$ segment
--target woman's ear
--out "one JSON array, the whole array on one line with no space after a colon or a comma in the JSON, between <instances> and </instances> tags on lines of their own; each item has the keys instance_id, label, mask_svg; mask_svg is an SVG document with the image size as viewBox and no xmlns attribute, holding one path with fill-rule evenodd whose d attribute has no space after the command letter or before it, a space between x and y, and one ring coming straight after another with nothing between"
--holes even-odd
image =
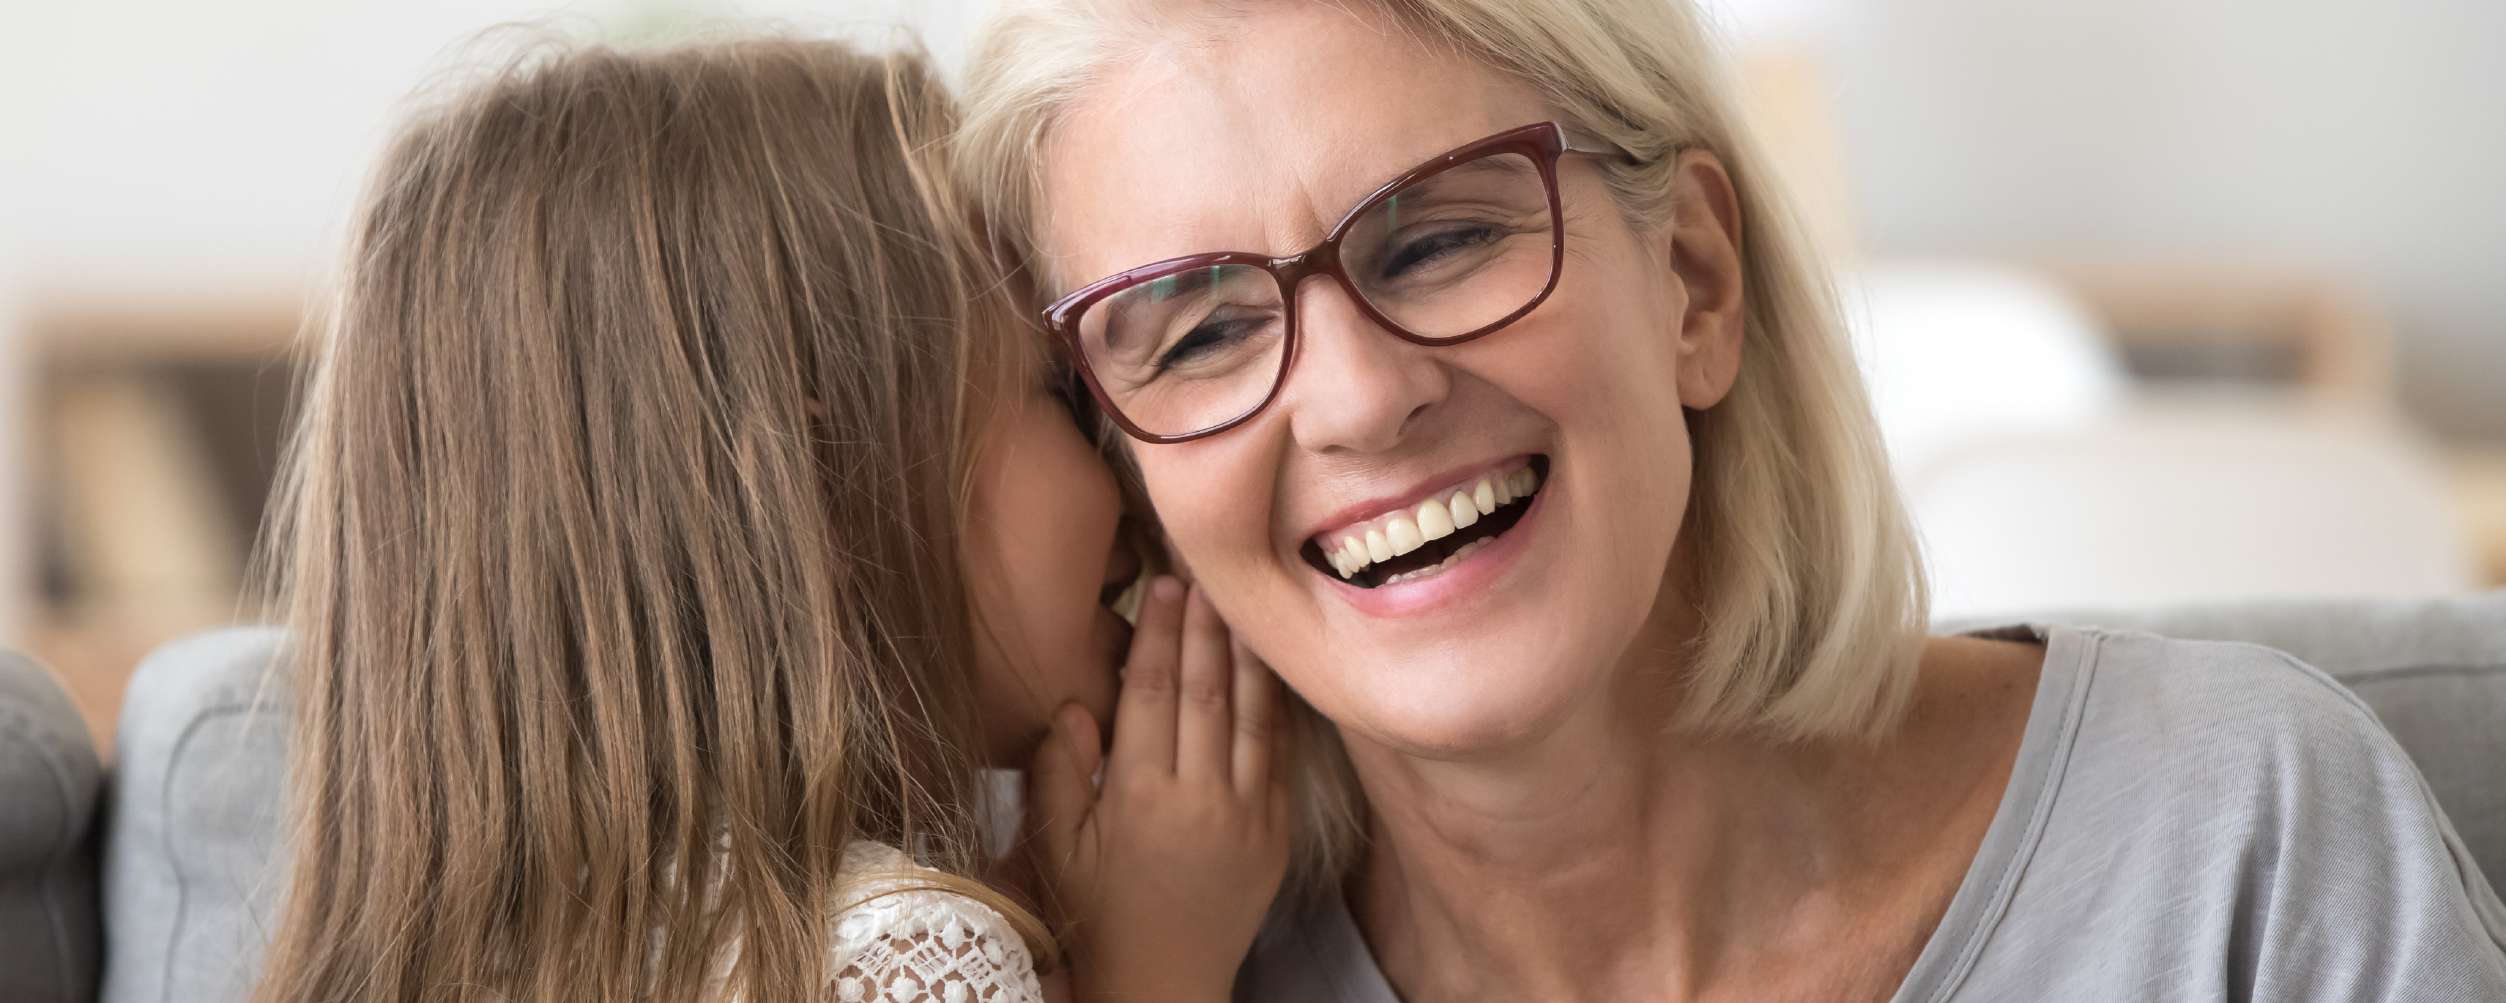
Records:
<instances>
[{"instance_id":1,"label":"woman's ear","mask_svg":"<svg viewBox=\"0 0 2506 1003\"><path fill-rule=\"evenodd\" d=\"M1746 311L1742 221L1736 190L1718 157L1705 150L1683 150L1675 166L1672 199L1673 215L1666 225L1673 279L1686 291L1685 310L1679 320L1677 389L1683 406L1695 410L1709 409L1722 400L1736 380L1741 354Z\"/></svg>"}]
</instances>

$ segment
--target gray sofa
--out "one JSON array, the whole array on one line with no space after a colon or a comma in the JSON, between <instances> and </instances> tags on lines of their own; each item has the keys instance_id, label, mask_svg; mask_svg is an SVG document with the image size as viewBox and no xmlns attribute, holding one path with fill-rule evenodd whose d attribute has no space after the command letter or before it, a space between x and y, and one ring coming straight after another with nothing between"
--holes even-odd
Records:
<instances>
[{"instance_id":1,"label":"gray sofa","mask_svg":"<svg viewBox=\"0 0 2506 1003\"><path fill-rule=\"evenodd\" d=\"M15 657L0 657L0 1001L216 1002L241 998L257 963L282 865L277 855L286 725L284 688L268 680L283 638L266 627L215 632L167 646L140 666L122 711L110 775L102 769L69 701L39 668ZM2332 673L2365 699L2413 756L2489 879L2506 882L2506 593L2429 602L2275 604L2057 616L2059 622L2143 629L2172 636L2252 641L2286 650Z\"/></svg>"},{"instance_id":2,"label":"gray sofa","mask_svg":"<svg viewBox=\"0 0 2506 1003\"><path fill-rule=\"evenodd\" d=\"M67 698L41 669L15 656L0 658L0 806L0 916L0 1002L104 1001L207 1003L243 999L257 965L279 878L277 855L288 721L285 692L269 674L282 634L271 628L236 628L178 641L150 655L132 677L118 721L110 773L102 769L82 722Z\"/></svg>"}]
</instances>

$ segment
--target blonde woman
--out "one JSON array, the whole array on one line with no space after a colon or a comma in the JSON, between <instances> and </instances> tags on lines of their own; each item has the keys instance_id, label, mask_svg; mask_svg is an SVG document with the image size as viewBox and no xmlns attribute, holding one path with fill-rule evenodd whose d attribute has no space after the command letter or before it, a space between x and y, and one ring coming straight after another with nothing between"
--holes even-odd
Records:
<instances>
[{"instance_id":1,"label":"blonde woman","mask_svg":"<svg viewBox=\"0 0 2506 1003\"><path fill-rule=\"evenodd\" d=\"M1167 579L1151 589L1134 634L1104 605L1139 569L1117 540L1118 492L1032 342L1010 336L998 281L964 267L962 218L929 156L952 122L948 102L918 58L863 56L834 43L752 40L646 52L548 48L440 99L398 132L359 211L277 529L300 699L291 884L259 997L269 1001L1036 1001L1061 951L1036 916L1061 924L1082 991L1181 1000L1220 998L1286 865L1285 797L1272 770L1271 678L1232 648L1208 606ZM990 860L977 768L1024 765L1039 746L1032 856ZM1119 704L1121 726L1109 751L1097 739Z\"/></svg>"},{"instance_id":2,"label":"blonde woman","mask_svg":"<svg viewBox=\"0 0 2506 1003\"><path fill-rule=\"evenodd\" d=\"M1172 548L1231 624L1338 737L1310 749L1297 908L1258 945L1238 995L1252 1001L2506 999L2506 917L2403 753L2361 705L2321 675L2266 650L2034 625L1964 637L1927 637L1924 581L1840 326L1684 0L1387 0L1383 2L1027 0L1001 14L974 57L959 159L1041 292L1042 320L1119 430Z\"/></svg>"}]
</instances>

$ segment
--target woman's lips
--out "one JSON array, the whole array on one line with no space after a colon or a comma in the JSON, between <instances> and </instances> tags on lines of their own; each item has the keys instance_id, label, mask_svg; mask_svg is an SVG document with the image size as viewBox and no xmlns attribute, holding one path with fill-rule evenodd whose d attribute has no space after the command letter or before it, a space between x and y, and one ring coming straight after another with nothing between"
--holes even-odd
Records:
<instances>
[{"instance_id":1,"label":"woman's lips","mask_svg":"<svg viewBox=\"0 0 2506 1003\"><path fill-rule=\"evenodd\" d=\"M1502 534L1518 519L1545 477L1547 457L1535 454L1489 468L1477 476L1424 493L1421 497L1383 515L1318 534L1302 550L1307 562L1318 570L1366 589L1435 573Z\"/></svg>"},{"instance_id":2,"label":"woman's lips","mask_svg":"<svg viewBox=\"0 0 2506 1003\"><path fill-rule=\"evenodd\" d=\"M1498 583L1539 538L1557 486L1552 480L1516 510L1521 514L1496 536L1471 542L1447 557L1428 574L1396 575L1401 580L1382 582L1370 588L1319 570L1317 574L1329 583L1329 589L1364 614L1386 618L1415 616L1446 609L1499 589Z\"/></svg>"},{"instance_id":3,"label":"woman's lips","mask_svg":"<svg viewBox=\"0 0 2506 1003\"><path fill-rule=\"evenodd\" d=\"M1449 496L1456 492L1471 493L1478 482L1542 460L1541 453L1523 453L1454 468L1425 482L1412 485L1406 492L1346 506L1306 530L1306 534L1314 543L1337 542L1337 533L1386 520L1396 514L1415 513L1419 505L1432 498L1449 502Z\"/></svg>"},{"instance_id":4,"label":"woman's lips","mask_svg":"<svg viewBox=\"0 0 2506 1003\"><path fill-rule=\"evenodd\" d=\"M1340 527L1315 536L1313 543L1331 569L1347 580L1361 571L1413 553L1428 544L1471 528L1483 518L1536 492L1538 479L1527 458L1513 466L1494 470L1469 481L1436 489L1382 517Z\"/></svg>"}]
</instances>

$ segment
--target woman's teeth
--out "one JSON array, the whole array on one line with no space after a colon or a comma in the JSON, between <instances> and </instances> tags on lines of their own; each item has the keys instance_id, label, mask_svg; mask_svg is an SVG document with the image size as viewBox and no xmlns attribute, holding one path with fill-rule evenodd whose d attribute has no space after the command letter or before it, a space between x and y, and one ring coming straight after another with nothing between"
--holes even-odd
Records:
<instances>
[{"instance_id":1,"label":"woman's teeth","mask_svg":"<svg viewBox=\"0 0 2506 1003\"><path fill-rule=\"evenodd\" d=\"M1427 544L1473 526L1499 509L1532 496L1540 488L1539 477L1530 466L1485 476L1470 484L1437 493L1393 514L1365 523L1337 530L1314 541L1329 565L1346 581L1367 568L1413 552ZM1465 545L1434 566L1402 572L1386 580L1382 585L1426 577L1444 570L1488 542L1482 539Z\"/></svg>"},{"instance_id":2,"label":"woman's teeth","mask_svg":"<svg viewBox=\"0 0 2506 1003\"><path fill-rule=\"evenodd\" d=\"M1441 573L1493 542L1492 538L1471 541L1437 564L1427 568L1418 569L1393 575L1384 580L1383 585L1391 585L1413 580L1427 578Z\"/></svg>"}]
</instances>

